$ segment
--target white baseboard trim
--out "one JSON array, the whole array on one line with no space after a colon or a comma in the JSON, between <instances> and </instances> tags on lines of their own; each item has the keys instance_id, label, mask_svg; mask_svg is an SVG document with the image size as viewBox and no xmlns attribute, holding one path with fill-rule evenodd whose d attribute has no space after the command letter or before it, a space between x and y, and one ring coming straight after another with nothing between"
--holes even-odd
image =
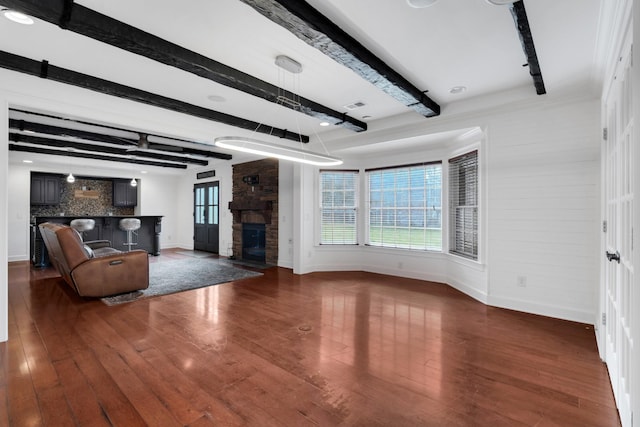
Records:
<instances>
[{"instance_id":1,"label":"white baseboard trim","mask_svg":"<svg viewBox=\"0 0 640 427\"><path fill-rule=\"evenodd\" d=\"M491 306L519 311L571 321L593 325L595 317L595 312L593 312L565 307L539 304L534 302L526 301L513 298L489 296L487 304Z\"/></svg>"},{"instance_id":2,"label":"white baseboard trim","mask_svg":"<svg viewBox=\"0 0 640 427\"><path fill-rule=\"evenodd\" d=\"M487 293L479 290L469 285L459 282L454 281L450 279L443 281L447 284L453 288L465 294L486 305L487 303L488 297Z\"/></svg>"},{"instance_id":3,"label":"white baseboard trim","mask_svg":"<svg viewBox=\"0 0 640 427\"><path fill-rule=\"evenodd\" d=\"M331 264L327 265L317 264L315 265L306 265L304 270L308 273L313 272L325 272L338 271L336 272L345 271L363 271L362 266L358 265L353 265L349 264L339 265Z\"/></svg>"},{"instance_id":4,"label":"white baseboard trim","mask_svg":"<svg viewBox=\"0 0 640 427\"><path fill-rule=\"evenodd\" d=\"M361 270L368 272L412 279L413 279L446 284L447 281L445 276L437 274L433 274L423 271L402 270L391 268L386 268L383 266L370 266L363 266Z\"/></svg>"},{"instance_id":5,"label":"white baseboard trim","mask_svg":"<svg viewBox=\"0 0 640 427\"><path fill-rule=\"evenodd\" d=\"M282 268L293 269L293 262L289 260L281 261L279 260L277 266Z\"/></svg>"},{"instance_id":6,"label":"white baseboard trim","mask_svg":"<svg viewBox=\"0 0 640 427\"><path fill-rule=\"evenodd\" d=\"M29 257L26 255L16 255L12 256L9 256L7 261L9 262L28 261L29 261Z\"/></svg>"},{"instance_id":7,"label":"white baseboard trim","mask_svg":"<svg viewBox=\"0 0 640 427\"><path fill-rule=\"evenodd\" d=\"M193 244L189 245L190 244L179 243L175 242L177 243L166 244L168 245L161 244L161 250L164 249L176 249L189 250L193 250Z\"/></svg>"}]
</instances>

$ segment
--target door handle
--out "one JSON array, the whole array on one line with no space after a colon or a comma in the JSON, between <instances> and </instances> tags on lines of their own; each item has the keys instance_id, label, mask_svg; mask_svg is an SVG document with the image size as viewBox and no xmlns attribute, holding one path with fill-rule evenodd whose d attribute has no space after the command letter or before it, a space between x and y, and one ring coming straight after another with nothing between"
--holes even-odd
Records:
<instances>
[{"instance_id":1,"label":"door handle","mask_svg":"<svg viewBox=\"0 0 640 427\"><path fill-rule=\"evenodd\" d=\"M619 263L620 263L620 254L617 250L615 253L608 252L607 250L606 255L607 258L610 262L615 260L616 261Z\"/></svg>"}]
</instances>

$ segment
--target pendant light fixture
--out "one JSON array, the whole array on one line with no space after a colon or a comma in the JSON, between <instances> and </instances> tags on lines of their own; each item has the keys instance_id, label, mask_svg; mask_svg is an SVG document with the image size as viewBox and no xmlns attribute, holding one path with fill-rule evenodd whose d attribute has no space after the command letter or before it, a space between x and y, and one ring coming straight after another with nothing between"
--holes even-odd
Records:
<instances>
[{"instance_id":1,"label":"pendant light fixture","mask_svg":"<svg viewBox=\"0 0 640 427\"><path fill-rule=\"evenodd\" d=\"M2 10L2 14L8 19L19 24L26 25L31 25L35 22L31 17L18 11L7 9Z\"/></svg>"},{"instance_id":2,"label":"pendant light fixture","mask_svg":"<svg viewBox=\"0 0 640 427\"><path fill-rule=\"evenodd\" d=\"M130 183L131 187L137 187L137 180L134 178L133 177Z\"/></svg>"},{"instance_id":3,"label":"pendant light fixture","mask_svg":"<svg viewBox=\"0 0 640 427\"><path fill-rule=\"evenodd\" d=\"M300 149L285 146L249 138L228 136L229 137L219 137L214 140L214 144L219 147L249 153L286 160L319 166L326 166L339 165L343 163L341 159L331 156Z\"/></svg>"},{"instance_id":4,"label":"pendant light fixture","mask_svg":"<svg viewBox=\"0 0 640 427\"><path fill-rule=\"evenodd\" d=\"M69 183L73 183L75 182L75 178L72 173L73 172L69 172L69 174L66 179L67 182ZM69 164L71 170L71 163L70 159L71 155L70 154L73 150L73 148L69 147L67 147L68 164Z\"/></svg>"},{"instance_id":5,"label":"pendant light fixture","mask_svg":"<svg viewBox=\"0 0 640 427\"><path fill-rule=\"evenodd\" d=\"M318 139L325 149L326 154L311 151L300 148L295 148L251 138L239 136L231 136L219 137L214 139L214 145L218 147L248 153L319 166L329 166L343 164L342 160L329 154L317 133ZM275 60L276 65L282 69L296 75L302 72L302 65L296 61L284 55L279 55ZM281 86L276 104L289 106L295 111L300 112L300 103L295 99L288 98L286 91ZM299 145L302 147L302 140ZM298 128L298 133L301 133Z\"/></svg>"}]
</instances>

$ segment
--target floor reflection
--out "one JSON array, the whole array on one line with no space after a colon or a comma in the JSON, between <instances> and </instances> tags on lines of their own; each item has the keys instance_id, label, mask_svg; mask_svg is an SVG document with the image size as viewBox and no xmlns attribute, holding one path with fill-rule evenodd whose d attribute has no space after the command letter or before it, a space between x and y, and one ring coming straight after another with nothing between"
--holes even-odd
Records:
<instances>
[{"instance_id":1,"label":"floor reflection","mask_svg":"<svg viewBox=\"0 0 640 427\"><path fill-rule=\"evenodd\" d=\"M442 314L440 310L431 306L424 306L402 300L378 296L368 291L352 292L340 291L334 288L322 295L319 350L320 358L320 368L338 362L354 367L357 373L365 373L379 378L397 381L401 377L411 389L426 391L438 398L441 392L443 364L443 345Z\"/></svg>"}]
</instances>

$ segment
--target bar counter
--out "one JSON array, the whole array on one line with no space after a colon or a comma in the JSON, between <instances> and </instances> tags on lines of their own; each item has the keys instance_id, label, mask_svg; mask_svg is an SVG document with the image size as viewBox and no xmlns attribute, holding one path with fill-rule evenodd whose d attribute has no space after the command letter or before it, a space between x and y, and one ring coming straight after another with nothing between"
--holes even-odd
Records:
<instances>
[{"instance_id":1,"label":"bar counter","mask_svg":"<svg viewBox=\"0 0 640 427\"><path fill-rule=\"evenodd\" d=\"M94 240L109 240L114 248L126 251L127 232L119 229L119 221L124 218L138 218L141 222L141 226L134 240L137 244L131 249L142 249L155 256L160 255L160 237L162 216L134 216L59 216L35 217L35 222L32 226L31 256L34 267L46 267L49 263L48 254L38 228L39 224L46 222L68 225L74 219L93 219L95 223L94 230L83 232L83 240L87 241Z\"/></svg>"}]
</instances>

